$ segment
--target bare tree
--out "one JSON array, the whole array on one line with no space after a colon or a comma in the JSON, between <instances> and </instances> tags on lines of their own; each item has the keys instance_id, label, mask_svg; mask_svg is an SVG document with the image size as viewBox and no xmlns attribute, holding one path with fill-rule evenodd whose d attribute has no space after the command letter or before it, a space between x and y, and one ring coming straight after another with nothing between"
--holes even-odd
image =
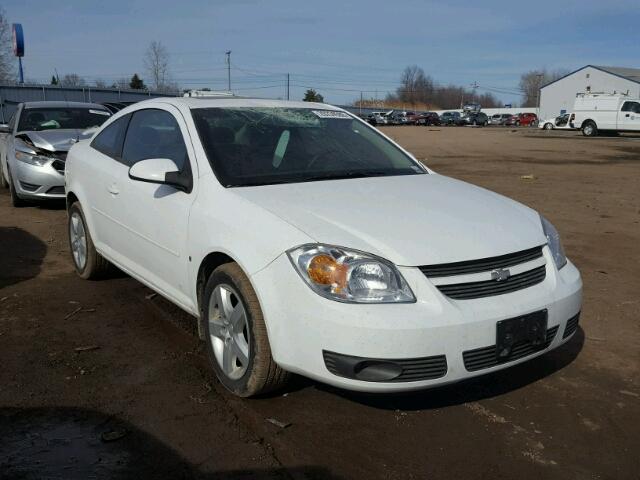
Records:
<instances>
[{"instance_id":1,"label":"bare tree","mask_svg":"<svg viewBox=\"0 0 640 480\"><path fill-rule=\"evenodd\" d=\"M426 75L421 67L414 65L405 68L401 76L400 85L394 93L387 95L384 103L388 106L405 106L409 105L417 109L459 108L462 101L478 103L487 108L495 107L500 105L498 99L490 93L478 94L473 90L468 90L462 87L454 85L442 86L435 83L431 76Z\"/></svg>"},{"instance_id":2,"label":"bare tree","mask_svg":"<svg viewBox=\"0 0 640 480\"><path fill-rule=\"evenodd\" d=\"M96 78L94 83L96 88L108 88L105 80L98 78Z\"/></svg>"},{"instance_id":3,"label":"bare tree","mask_svg":"<svg viewBox=\"0 0 640 480\"><path fill-rule=\"evenodd\" d=\"M15 58L12 49L12 40L11 27L7 19L4 9L0 6L0 83L14 83L16 78L15 75Z\"/></svg>"},{"instance_id":4,"label":"bare tree","mask_svg":"<svg viewBox=\"0 0 640 480\"><path fill-rule=\"evenodd\" d=\"M73 73L67 74L60 80L60 86L67 87L81 87L86 85L86 81L81 77L78 74Z\"/></svg>"},{"instance_id":5,"label":"bare tree","mask_svg":"<svg viewBox=\"0 0 640 480\"><path fill-rule=\"evenodd\" d=\"M519 86L523 94L522 107L538 107L539 94L541 87L567 74L568 72L564 70L549 71L543 67L542 69L532 70L521 75Z\"/></svg>"},{"instance_id":6,"label":"bare tree","mask_svg":"<svg viewBox=\"0 0 640 480\"><path fill-rule=\"evenodd\" d=\"M152 41L146 51L144 59L144 65L151 79L152 86L155 90L162 91L166 90L171 81L169 77L169 55L165 46L160 41Z\"/></svg>"}]
</instances>

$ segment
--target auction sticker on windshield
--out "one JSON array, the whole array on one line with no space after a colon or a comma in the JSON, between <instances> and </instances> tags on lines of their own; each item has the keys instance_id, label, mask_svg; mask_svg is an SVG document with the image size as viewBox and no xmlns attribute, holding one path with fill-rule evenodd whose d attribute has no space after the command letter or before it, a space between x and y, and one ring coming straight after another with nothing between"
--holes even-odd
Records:
<instances>
[{"instance_id":1,"label":"auction sticker on windshield","mask_svg":"<svg viewBox=\"0 0 640 480\"><path fill-rule=\"evenodd\" d=\"M347 119L349 120L353 118L345 112L326 110L313 110L313 113L320 118L343 119Z\"/></svg>"}]
</instances>

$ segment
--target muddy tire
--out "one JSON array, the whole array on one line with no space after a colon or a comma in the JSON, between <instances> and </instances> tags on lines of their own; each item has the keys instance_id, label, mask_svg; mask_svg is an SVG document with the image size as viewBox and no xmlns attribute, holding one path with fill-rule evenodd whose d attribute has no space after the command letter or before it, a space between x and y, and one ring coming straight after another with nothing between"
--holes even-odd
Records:
<instances>
[{"instance_id":1,"label":"muddy tire","mask_svg":"<svg viewBox=\"0 0 640 480\"><path fill-rule=\"evenodd\" d=\"M282 387L290 379L290 374L278 366L273 360L265 323L257 296L246 275L236 263L228 263L219 267L212 273L205 286L202 309L205 329L205 339L208 355L215 373L222 385L235 395L242 397L249 397L270 392Z\"/></svg>"},{"instance_id":2,"label":"muddy tire","mask_svg":"<svg viewBox=\"0 0 640 480\"><path fill-rule=\"evenodd\" d=\"M74 202L68 210L68 224L69 244L71 255L75 270L80 277L84 279L97 279L106 276L113 268L111 264L96 251L95 247L79 202Z\"/></svg>"}]
</instances>

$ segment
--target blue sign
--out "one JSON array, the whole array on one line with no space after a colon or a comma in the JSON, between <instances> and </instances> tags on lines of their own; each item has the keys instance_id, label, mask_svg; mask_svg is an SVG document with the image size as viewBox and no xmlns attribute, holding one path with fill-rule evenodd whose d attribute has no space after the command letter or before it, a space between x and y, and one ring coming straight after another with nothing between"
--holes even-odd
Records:
<instances>
[{"instance_id":1,"label":"blue sign","mask_svg":"<svg viewBox=\"0 0 640 480\"><path fill-rule=\"evenodd\" d=\"M24 57L24 36L22 26L23 25L15 23L17 24L13 24L13 45L14 55L18 57Z\"/></svg>"}]
</instances>

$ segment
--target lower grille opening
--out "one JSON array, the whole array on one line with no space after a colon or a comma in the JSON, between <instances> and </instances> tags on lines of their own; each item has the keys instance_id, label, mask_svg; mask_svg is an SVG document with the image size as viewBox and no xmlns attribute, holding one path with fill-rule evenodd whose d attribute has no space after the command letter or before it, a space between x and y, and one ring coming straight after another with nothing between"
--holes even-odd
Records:
<instances>
[{"instance_id":1,"label":"lower grille opening","mask_svg":"<svg viewBox=\"0 0 640 480\"><path fill-rule=\"evenodd\" d=\"M22 189L32 192L36 191L39 187L40 189L40 185L32 184L25 182L21 181L19 182Z\"/></svg>"},{"instance_id":2,"label":"lower grille opening","mask_svg":"<svg viewBox=\"0 0 640 480\"><path fill-rule=\"evenodd\" d=\"M374 382L409 382L427 380L443 377L448 369L445 355L440 355L428 357L409 359L379 359L351 356L328 351L323 351L324 364L332 374L343 377L358 380Z\"/></svg>"},{"instance_id":3,"label":"lower grille opening","mask_svg":"<svg viewBox=\"0 0 640 480\"><path fill-rule=\"evenodd\" d=\"M563 339L568 337L573 334L577 330L579 322L580 312L578 314L568 320L563 334Z\"/></svg>"},{"instance_id":4,"label":"lower grille opening","mask_svg":"<svg viewBox=\"0 0 640 480\"><path fill-rule=\"evenodd\" d=\"M47 194L64 195L65 193L65 187L63 186L56 186L52 187L46 192Z\"/></svg>"},{"instance_id":5,"label":"lower grille opening","mask_svg":"<svg viewBox=\"0 0 640 480\"><path fill-rule=\"evenodd\" d=\"M536 347L529 342L521 342L514 345L510 356L502 360L497 359L496 345L476 349L463 352L463 360L467 371L476 371L492 367L502 363L516 360L530 355L538 351L548 348L554 339L559 327L555 326L547 329L545 342L540 347Z\"/></svg>"}]
</instances>

